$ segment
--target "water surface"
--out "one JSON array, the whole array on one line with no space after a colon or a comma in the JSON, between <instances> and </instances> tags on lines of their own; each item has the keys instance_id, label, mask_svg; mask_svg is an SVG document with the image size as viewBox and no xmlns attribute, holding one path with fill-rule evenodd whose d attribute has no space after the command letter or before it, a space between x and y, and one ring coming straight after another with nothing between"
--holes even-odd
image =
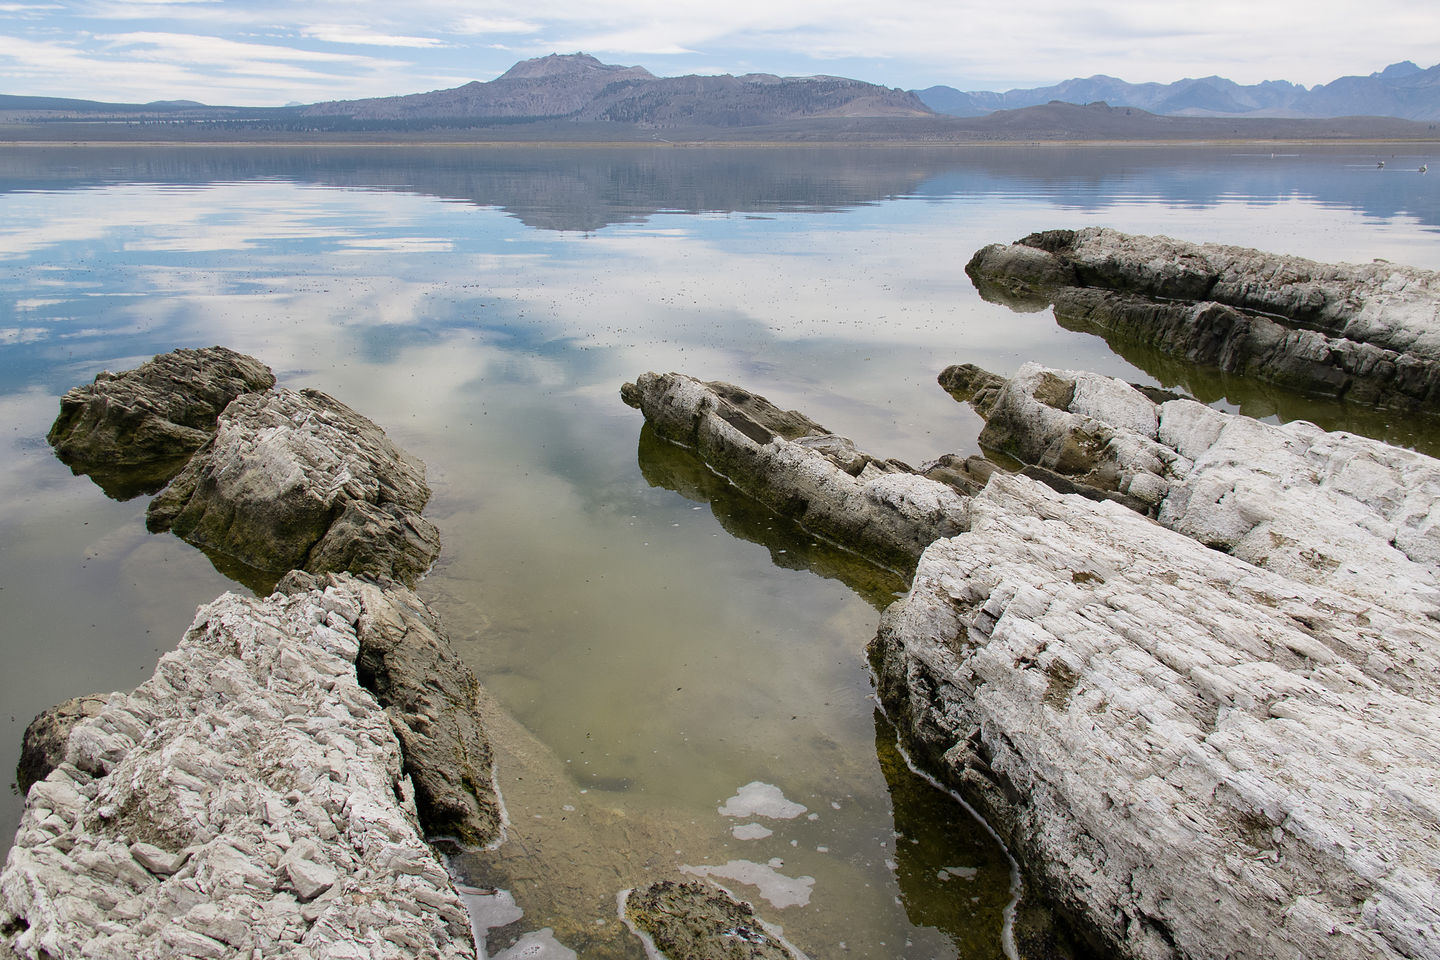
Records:
<instances>
[{"instance_id":1,"label":"water surface","mask_svg":"<svg viewBox=\"0 0 1440 960\"><path fill-rule=\"evenodd\" d=\"M615 891L683 870L727 869L766 883L726 882L812 956L998 957L1010 861L966 811L905 768L873 700L863 649L904 580L818 542L745 500L685 452L655 439L617 398L620 384L649 369L737 382L853 438L868 451L918 464L944 453L975 453L980 420L934 384L943 366L966 361L1006 374L1028 359L1190 390L1205 401L1267 417L1307 417L1434 449L1435 430L1185 369L1139 348L1060 328L1047 311L1020 314L979 299L962 270L976 248L1041 229L1092 225L1249 245L1328 260L1386 259L1440 269L1440 181L1416 174L1424 148L1370 146L1262 152L1220 148L519 148L0 148L0 410L7 425L0 474L0 645L5 657L0 763L13 767L22 728L34 713L68 696L134 687L177 640L199 604L236 585L178 539L144 533L144 499L116 502L54 460L43 440L64 389L179 346L226 345L263 359L287 387L317 386L367 414L427 464L445 554L421 587L485 686L513 831L499 852L456 862L473 882L510 888L527 916L491 944L546 925L584 957L640 955L615 922ZM772 785L806 812L788 819L724 816L726 801L753 782ZM20 799L7 797L0 837L12 835Z\"/></svg>"}]
</instances>

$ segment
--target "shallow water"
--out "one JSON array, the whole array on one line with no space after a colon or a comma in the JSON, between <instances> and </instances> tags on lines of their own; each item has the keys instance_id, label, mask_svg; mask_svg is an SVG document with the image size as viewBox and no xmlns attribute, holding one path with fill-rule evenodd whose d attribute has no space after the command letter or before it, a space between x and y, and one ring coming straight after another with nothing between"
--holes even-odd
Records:
<instances>
[{"instance_id":1,"label":"shallow water","mask_svg":"<svg viewBox=\"0 0 1440 960\"><path fill-rule=\"evenodd\" d=\"M1059 328L1048 311L1020 314L979 299L962 270L975 248L1046 228L1095 224L1348 261L1382 258L1440 269L1440 181L1413 173L1429 148L1366 145L1281 155L1224 148L745 149L557 148L0 149L0 423L0 616L2 763L13 766L22 727L36 711L68 696L135 686L181 635L197 606L235 585L183 542L143 532L144 499L116 503L53 459L43 439L64 389L174 347L223 343L269 362L284 385L320 387L368 415L426 463L446 552L422 588L488 690L512 837L498 852L456 861L469 881L511 889L524 919L492 933L492 950L543 926L582 957L641 956L614 916L616 891L690 868L767 881L722 880L813 956L998 957L1002 911L1011 896L1009 860L964 810L906 769L873 702L863 648L902 581L769 516L679 449L654 439L618 397L620 384L649 369L735 381L855 439L864 450L919 463L944 453L972 453L981 422L934 384L944 365L968 361L1005 374L1030 359L1188 389L1208 402L1265 416L1306 417L1436 450L1428 423L1369 415L1182 368L1138 348ZM726 801L757 781L807 809L792 819L724 816ZM5 801L0 843L13 834L20 799Z\"/></svg>"}]
</instances>

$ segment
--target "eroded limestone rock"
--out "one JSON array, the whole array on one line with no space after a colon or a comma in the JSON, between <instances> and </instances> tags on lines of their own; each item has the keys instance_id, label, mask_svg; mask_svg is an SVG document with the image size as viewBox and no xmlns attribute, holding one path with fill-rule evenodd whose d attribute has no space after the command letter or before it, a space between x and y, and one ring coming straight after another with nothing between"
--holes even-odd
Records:
<instances>
[{"instance_id":1,"label":"eroded limestone rock","mask_svg":"<svg viewBox=\"0 0 1440 960\"><path fill-rule=\"evenodd\" d=\"M496 843L502 836L503 811L495 788L492 749L480 722L479 685L472 671L453 650L437 616L413 591L395 584L382 586L345 575L314 576L296 571L284 577L278 588L286 594L340 588L357 600L361 612L355 624L359 650L356 666L360 683L375 696L384 709L401 744L404 770L413 784L420 821L429 835L450 837L472 847Z\"/></svg>"},{"instance_id":2,"label":"eroded limestone rock","mask_svg":"<svg viewBox=\"0 0 1440 960\"><path fill-rule=\"evenodd\" d=\"M1011 245L992 244L977 252L965 269L984 296L1029 309L1049 301L1064 324L1142 341L1188 360L1309 392L1371 404L1390 404L1434 410L1440 405L1440 273L1379 262L1363 265L1327 264L1233 246L1185 243L1167 237L1127 235L1105 227L1035 233Z\"/></svg>"},{"instance_id":3,"label":"eroded limestone rock","mask_svg":"<svg viewBox=\"0 0 1440 960\"><path fill-rule=\"evenodd\" d=\"M441 548L437 529L420 514L429 497L422 463L397 448L373 422L318 390L282 391L243 395L231 403L220 417L217 433L150 504L146 524L154 532L169 530L203 549L277 578L293 568L315 573L340 572L390 578L412 586L430 568Z\"/></svg>"},{"instance_id":4,"label":"eroded limestone rock","mask_svg":"<svg viewBox=\"0 0 1440 960\"><path fill-rule=\"evenodd\" d=\"M70 389L61 399L61 410L47 437L57 456L78 474L88 474L108 495L121 500L160 489L214 433L218 415L237 395L268 390L276 382L272 372L259 361L221 346L199 349L180 349L157 356L135 369L116 374L106 371L97 375L92 383Z\"/></svg>"},{"instance_id":5,"label":"eroded limestone rock","mask_svg":"<svg viewBox=\"0 0 1440 960\"><path fill-rule=\"evenodd\" d=\"M734 899L709 883L662 880L630 892L624 900L623 915L627 923L648 937L657 951L669 960L796 960L798 955L776 930L758 918L750 904Z\"/></svg>"},{"instance_id":6,"label":"eroded limestone rock","mask_svg":"<svg viewBox=\"0 0 1440 960\"><path fill-rule=\"evenodd\" d=\"M622 389L622 398L640 409L659 437L694 448L708 465L750 496L809 530L886 566L908 570L931 540L965 529L965 500L947 484L922 476L898 461L882 461L856 450L851 440L829 434L799 414L789 413L780 421L769 413L774 407L734 385L705 383L683 375L646 373Z\"/></svg>"},{"instance_id":7,"label":"eroded limestone rock","mask_svg":"<svg viewBox=\"0 0 1440 960\"><path fill-rule=\"evenodd\" d=\"M1343 432L1327 432L1302 420L1276 425L1218 411L1187 399L1164 400L1111 377L1026 364L1009 381L971 368L952 368L941 375L941 383L979 385L971 402L987 421L979 442L1038 468L1032 475L1066 491L1059 479L1116 499L1197 540L1272 571L1415 614L1440 616L1440 462L1421 454Z\"/></svg>"},{"instance_id":8,"label":"eroded limestone rock","mask_svg":"<svg viewBox=\"0 0 1440 960\"><path fill-rule=\"evenodd\" d=\"M153 677L130 694L112 696L98 715L78 722L69 734L64 761L32 789L0 883L0 941L23 957L274 957L475 958L469 919L445 869L420 837L410 782L402 771L400 746L384 711L357 680L358 636L367 607L353 581L260 601L227 594L202 609L177 649L161 658Z\"/></svg>"},{"instance_id":9,"label":"eroded limestone rock","mask_svg":"<svg viewBox=\"0 0 1440 960\"><path fill-rule=\"evenodd\" d=\"M75 724L100 712L109 695L85 695L67 700L40 713L27 726L22 739L21 752L16 771L17 788L24 794L34 782L44 779L62 761L69 734Z\"/></svg>"},{"instance_id":10,"label":"eroded limestone rock","mask_svg":"<svg viewBox=\"0 0 1440 960\"><path fill-rule=\"evenodd\" d=\"M1256 568L1112 504L1063 496L1023 477L996 476L971 504L969 532L933 543L920 562L910 594L887 611L872 649L883 701L917 755L980 809L1054 901L1111 951L1134 958L1409 958L1440 955L1440 806L1440 759L1433 736L1440 713L1440 627L1429 619Z\"/></svg>"}]
</instances>

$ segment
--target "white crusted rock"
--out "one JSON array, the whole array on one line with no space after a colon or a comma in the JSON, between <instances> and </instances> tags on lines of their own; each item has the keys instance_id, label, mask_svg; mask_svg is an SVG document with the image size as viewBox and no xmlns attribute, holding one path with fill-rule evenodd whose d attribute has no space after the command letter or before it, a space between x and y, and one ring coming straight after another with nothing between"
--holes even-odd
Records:
<instances>
[{"instance_id":1,"label":"white crusted rock","mask_svg":"<svg viewBox=\"0 0 1440 960\"><path fill-rule=\"evenodd\" d=\"M927 549L909 595L887 612L874 645L882 697L917 753L971 800L1010 843L1051 898L1122 956L1159 960L1224 957L1278 960L1440 957L1440 757L1433 734L1440 722L1440 627L1427 618L1272 573L1212 550L1120 507L1061 495L1023 477L996 476L971 505L971 531Z\"/></svg>"},{"instance_id":2,"label":"white crusted rock","mask_svg":"<svg viewBox=\"0 0 1440 960\"><path fill-rule=\"evenodd\" d=\"M318 590L260 600L227 595L202 608L178 648L161 659L153 678L128 695L113 695L99 714L75 724L59 767L31 790L19 834L0 879L0 943L23 958L328 956L475 958L474 945L460 898L420 833L402 769L399 745L385 712L356 679L357 623L365 607L355 581L339 579ZM322 906L308 921L299 904L302 899Z\"/></svg>"}]
</instances>

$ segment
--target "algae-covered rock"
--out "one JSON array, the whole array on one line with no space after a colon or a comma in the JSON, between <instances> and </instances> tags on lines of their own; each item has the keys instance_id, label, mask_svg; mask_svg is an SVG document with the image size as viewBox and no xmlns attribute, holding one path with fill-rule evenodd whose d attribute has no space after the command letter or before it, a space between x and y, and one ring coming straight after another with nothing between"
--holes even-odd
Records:
<instances>
[{"instance_id":1,"label":"algae-covered rock","mask_svg":"<svg viewBox=\"0 0 1440 960\"><path fill-rule=\"evenodd\" d=\"M146 525L154 532L169 530L203 549L278 577L295 568L315 573L340 572L391 578L411 586L431 567L441 548L437 529L419 514L429 497L422 464L395 446L377 425L345 405L317 390L283 390L239 397L222 413L215 436L150 504Z\"/></svg>"},{"instance_id":2,"label":"algae-covered rock","mask_svg":"<svg viewBox=\"0 0 1440 960\"><path fill-rule=\"evenodd\" d=\"M57 456L78 474L87 474L109 495L119 500L158 490L215 431L218 414L240 394L267 390L276 383L272 372L259 361L221 346L199 349L180 349L158 356L134 369L120 373L101 372L92 383L70 389L61 399L61 410L47 437Z\"/></svg>"},{"instance_id":3,"label":"algae-covered rock","mask_svg":"<svg viewBox=\"0 0 1440 960\"><path fill-rule=\"evenodd\" d=\"M663 880L630 892L624 902L624 916L628 923L648 937L659 952L670 960L796 960L797 954L776 932L756 916L750 904L733 899L717 888L707 883Z\"/></svg>"}]
</instances>

